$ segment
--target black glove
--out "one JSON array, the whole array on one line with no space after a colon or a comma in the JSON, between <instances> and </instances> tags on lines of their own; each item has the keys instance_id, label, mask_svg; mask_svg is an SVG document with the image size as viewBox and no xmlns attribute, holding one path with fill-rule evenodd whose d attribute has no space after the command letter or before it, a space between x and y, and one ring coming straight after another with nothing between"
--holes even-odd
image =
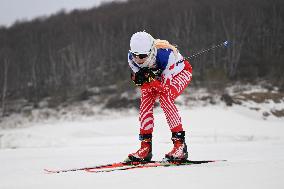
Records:
<instances>
[{"instance_id":1,"label":"black glove","mask_svg":"<svg viewBox=\"0 0 284 189\"><path fill-rule=\"evenodd\" d=\"M150 68L141 68L137 73L133 73L131 74L131 78L135 84L135 85L140 86L141 86L145 83L148 83L155 79L156 75L154 73Z\"/></svg>"}]
</instances>

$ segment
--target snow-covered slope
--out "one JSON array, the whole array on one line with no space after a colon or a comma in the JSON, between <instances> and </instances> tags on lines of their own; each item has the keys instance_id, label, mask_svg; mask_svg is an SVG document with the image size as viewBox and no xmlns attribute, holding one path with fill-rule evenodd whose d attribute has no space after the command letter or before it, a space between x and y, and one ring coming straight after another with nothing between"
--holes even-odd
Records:
<instances>
[{"instance_id":1,"label":"snow-covered slope","mask_svg":"<svg viewBox=\"0 0 284 189\"><path fill-rule=\"evenodd\" d=\"M25 128L0 131L0 142L1 146L0 155L1 168L0 173L0 188L22 188L70 188L132 188L215 188L219 189L238 188L284 188L284 182L282 178L284 174L284 120L266 120L258 119L250 114L241 113L238 108L227 109L221 106L210 106L208 107L201 107L188 110L180 109L186 131L187 142L189 147L190 159L197 160L226 159L226 162L179 167L142 169L98 174L83 172L76 172L48 175L43 172L43 168L70 168L108 163L123 160L131 152L137 150L139 145L138 136L138 116L133 112L128 115L117 116L106 119L91 119L71 122L62 121L47 123ZM153 159L161 159L171 148L170 133L164 116L161 111L156 109L153 151L154 155Z\"/></svg>"}]
</instances>

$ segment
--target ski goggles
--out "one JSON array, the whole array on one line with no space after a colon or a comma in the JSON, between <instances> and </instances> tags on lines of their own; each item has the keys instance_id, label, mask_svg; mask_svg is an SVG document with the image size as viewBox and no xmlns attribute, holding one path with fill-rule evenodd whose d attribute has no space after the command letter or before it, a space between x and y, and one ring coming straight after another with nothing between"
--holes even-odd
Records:
<instances>
[{"instance_id":1,"label":"ski goggles","mask_svg":"<svg viewBox=\"0 0 284 189\"><path fill-rule=\"evenodd\" d=\"M134 58L140 57L139 58L139 59L143 59L147 57L148 57L149 54L141 54L130 52Z\"/></svg>"}]
</instances>

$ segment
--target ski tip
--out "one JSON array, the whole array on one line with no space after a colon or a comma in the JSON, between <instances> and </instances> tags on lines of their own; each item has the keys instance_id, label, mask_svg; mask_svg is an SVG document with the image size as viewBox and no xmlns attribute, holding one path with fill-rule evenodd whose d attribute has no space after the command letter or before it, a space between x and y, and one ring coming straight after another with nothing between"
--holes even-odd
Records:
<instances>
[{"instance_id":1,"label":"ski tip","mask_svg":"<svg viewBox=\"0 0 284 189\"><path fill-rule=\"evenodd\" d=\"M226 41L222 43L224 44L223 45L226 47L230 44L228 43L230 42Z\"/></svg>"},{"instance_id":2,"label":"ski tip","mask_svg":"<svg viewBox=\"0 0 284 189\"><path fill-rule=\"evenodd\" d=\"M199 164L207 163L211 163L212 161L212 163L219 162L224 162L228 160L187 160L186 163Z\"/></svg>"},{"instance_id":3,"label":"ski tip","mask_svg":"<svg viewBox=\"0 0 284 189\"><path fill-rule=\"evenodd\" d=\"M45 169L44 168L44 173L48 174L57 173L59 172L57 171L51 170Z\"/></svg>"},{"instance_id":4,"label":"ski tip","mask_svg":"<svg viewBox=\"0 0 284 189\"><path fill-rule=\"evenodd\" d=\"M213 162L224 162L228 160L226 160L210 160Z\"/></svg>"}]
</instances>

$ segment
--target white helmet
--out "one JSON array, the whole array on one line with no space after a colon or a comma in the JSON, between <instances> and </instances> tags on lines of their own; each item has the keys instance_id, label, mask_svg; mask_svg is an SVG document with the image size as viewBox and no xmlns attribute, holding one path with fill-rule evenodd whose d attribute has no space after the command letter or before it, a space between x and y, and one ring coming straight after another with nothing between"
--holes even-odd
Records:
<instances>
[{"instance_id":1,"label":"white helmet","mask_svg":"<svg viewBox=\"0 0 284 189\"><path fill-rule=\"evenodd\" d=\"M132 53L141 54L149 54L154 46L154 38L148 33L144 31L142 32L137 32L133 34L130 40L130 50Z\"/></svg>"}]
</instances>

